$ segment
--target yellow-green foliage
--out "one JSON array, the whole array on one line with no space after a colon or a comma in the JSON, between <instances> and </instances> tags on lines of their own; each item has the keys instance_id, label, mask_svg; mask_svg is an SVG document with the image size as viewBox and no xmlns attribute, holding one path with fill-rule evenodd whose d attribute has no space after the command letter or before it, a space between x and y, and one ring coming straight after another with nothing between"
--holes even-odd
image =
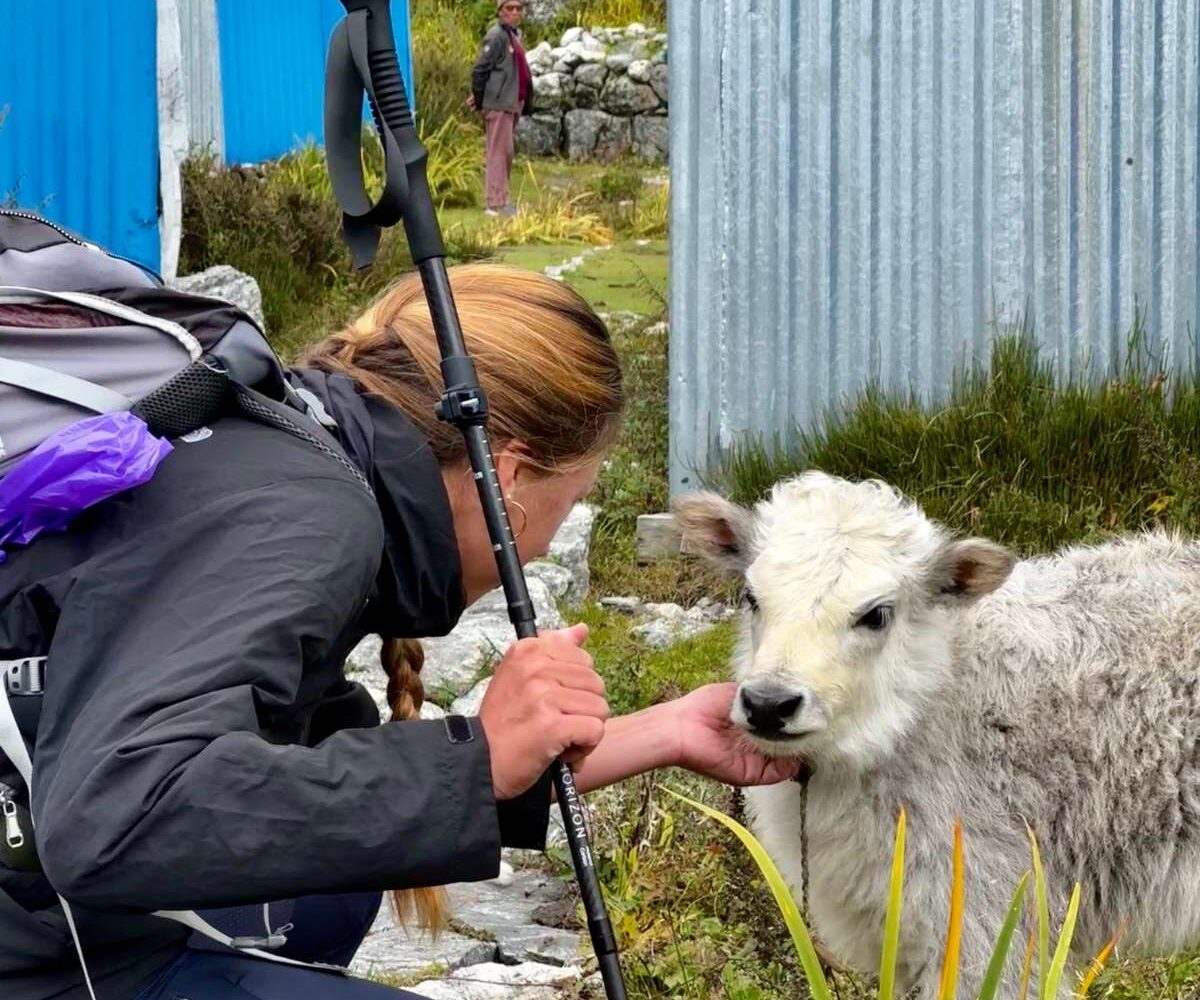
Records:
<instances>
[{"instance_id":1,"label":"yellow-green foliage","mask_svg":"<svg viewBox=\"0 0 1200 1000\"><path fill-rule=\"evenodd\" d=\"M759 868L788 929L814 1000L830 1000L830 987L815 950L810 933L784 878L761 843L739 822L720 811L670 789L665 791L722 824L738 838ZM1081 887L1075 884L1051 959L1049 949L1051 931L1047 901L1047 890L1037 840L1030 830L1039 947L1037 1000L1056 1000L1069 952L1079 908ZM949 916L938 1000L956 1000L959 952L964 912L965 885L962 829L956 824L953 837L952 872ZM906 817L902 809L898 817L877 1000L892 1000L902 904ZM978 996L979 1000L990 1000L994 996L1026 894L1027 873L1018 885L1009 913L998 933L995 948ZM1099 954L1079 988L1084 993L1112 949L1110 944Z\"/></svg>"}]
</instances>

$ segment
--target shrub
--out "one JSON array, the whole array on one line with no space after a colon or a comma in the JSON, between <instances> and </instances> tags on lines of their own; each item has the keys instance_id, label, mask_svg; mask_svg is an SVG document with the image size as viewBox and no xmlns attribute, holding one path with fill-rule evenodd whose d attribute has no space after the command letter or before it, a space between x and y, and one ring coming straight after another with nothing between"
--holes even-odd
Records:
<instances>
[{"instance_id":1,"label":"shrub","mask_svg":"<svg viewBox=\"0 0 1200 1000\"><path fill-rule=\"evenodd\" d=\"M486 28L475 24L483 7L490 9L490 19L495 20L495 6L489 3L462 4L447 0L415 0L412 9L412 38L415 103L419 120L430 132L437 131L449 118L465 119L468 113L463 103L470 91L470 72Z\"/></svg>"},{"instance_id":2,"label":"shrub","mask_svg":"<svg viewBox=\"0 0 1200 1000\"><path fill-rule=\"evenodd\" d=\"M593 191L600 200L607 202L636 201L641 197L643 186L642 173L637 167L627 164L618 164L606 168L595 181Z\"/></svg>"},{"instance_id":3,"label":"shrub","mask_svg":"<svg viewBox=\"0 0 1200 1000\"><path fill-rule=\"evenodd\" d=\"M272 333L283 331L302 318L302 313L327 295L340 274L350 270L340 236L340 213L332 200L317 193L309 156L300 155L287 174L274 175L273 167L219 169L211 155L191 159L183 165L183 206L180 273L192 273L223 262L254 276L260 284L267 327Z\"/></svg>"}]
</instances>

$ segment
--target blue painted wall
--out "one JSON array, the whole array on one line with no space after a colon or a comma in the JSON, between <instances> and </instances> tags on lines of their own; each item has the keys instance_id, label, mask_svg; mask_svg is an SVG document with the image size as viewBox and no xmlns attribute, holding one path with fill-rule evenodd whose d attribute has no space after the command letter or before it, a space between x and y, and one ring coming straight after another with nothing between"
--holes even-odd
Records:
<instances>
[{"instance_id":1,"label":"blue painted wall","mask_svg":"<svg viewBox=\"0 0 1200 1000\"><path fill-rule=\"evenodd\" d=\"M3 0L0 4L0 113L6 114L0 128L0 204L31 208L107 247L156 269L159 265L155 0L122 0L117 4L78 0Z\"/></svg>"},{"instance_id":2,"label":"blue painted wall","mask_svg":"<svg viewBox=\"0 0 1200 1000\"><path fill-rule=\"evenodd\" d=\"M325 60L330 34L345 12L339 0L217 0L221 63L226 159L229 163L256 162L276 157L309 140L321 143ZM402 73L412 95L412 74L407 0L391 0L392 18Z\"/></svg>"}]
</instances>

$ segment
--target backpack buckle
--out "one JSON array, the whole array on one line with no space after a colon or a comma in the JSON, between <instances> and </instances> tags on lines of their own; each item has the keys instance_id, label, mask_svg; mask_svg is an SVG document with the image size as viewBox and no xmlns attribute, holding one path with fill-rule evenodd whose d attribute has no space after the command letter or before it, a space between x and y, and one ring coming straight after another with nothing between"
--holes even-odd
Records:
<instances>
[{"instance_id":1,"label":"backpack buckle","mask_svg":"<svg viewBox=\"0 0 1200 1000\"><path fill-rule=\"evenodd\" d=\"M5 688L9 696L40 696L44 691L45 669L46 657L42 657L30 657L9 661L0 661L0 670L3 670Z\"/></svg>"}]
</instances>

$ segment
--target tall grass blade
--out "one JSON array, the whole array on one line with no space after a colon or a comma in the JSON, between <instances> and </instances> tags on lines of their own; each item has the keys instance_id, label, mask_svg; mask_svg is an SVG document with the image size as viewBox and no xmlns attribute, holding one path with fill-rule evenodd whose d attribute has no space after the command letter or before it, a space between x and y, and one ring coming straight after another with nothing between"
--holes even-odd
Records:
<instances>
[{"instance_id":1,"label":"tall grass blade","mask_svg":"<svg viewBox=\"0 0 1200 1000\"><path fill-rule=\"evenodd\" d=\"M954 843L949 923L939 989L939 1000L954 1000L956 994L962 929L964 894L963 843L961 821L956 821L954 829Z\"/></svg>"},{"instance_id":2,"label":"tall grass blade","mask_svg":"<svg viewBox=\"0 0 1200 1000\"><path fill-rule=\"evenodd\" d=\"M1028 940L1022 968L1022 976L1020 990L1020 1000L1028 1000L1028 996L1032 970L1032 966L1036 936L1036 931L1031 930Z\"/></svg>"},{"instance_id":3,"label":"tall grass blade","mask_svg":"<svg viewBox=\"0 0 1200 1000\"><path fill-rule=\"evenodd\" d=\"M810 936L793 897L783 877L761 843L742 825L723 813L664 786L660 786L669 794L722 824L742 842L760 869L783 916L796 948L813 1000L831 1000L831 994Z\"/></svg>"},{"instance_id":4,"label":"tall grass blade","mask_svg":"<svg viewBox=\"0 0 1200 1000\"><path fill-rule=\"evenodd\" d=\"M878 1000L893 1000L895 986L895 974L898 951L903 888L906 829L906 811L901 807L897 821L894 850L879 977Z\"/></svg>"},{"instance_id":5,"label":"tall grass blade","mask_svg":"<svg viewBox=\"0 0 1200 1000\"><path fill-rule=\"evenodd\" d=\"M1055 1000L1067 959L1071 942L1073 938L1080 900L1081 886L1076 881L1068 906L1047 978L1045 991L1041 1000Z\"/></svg>"},{"instance_id":6,"label":"tall grass blade","mask_svg":"<svg viewBox=\"0 0 1200 1000\"><path fill-rule=\"evenodd\" d=\"M1049 911L1046 882L1040 852L1034 831L1027 826L1028 835L1030 839L1035 879L1035 890L1037 909L1037 917L1039 986L1037 995L1040 999L1046 997L1046 987L1049 958Z\"/></svg>"},{"instance_id":7,"label":"tall grass blade","mask_svg":"<svg viewBox=\"0 0 1200 1000\"><path fill-rule=\"evenodd\" d=\"M1076 991L1076 995L1080 1000L1084 1000L1114 951L1119 941L1124 934L1127 927L1123 926L1109 940L1091 962Z\"/></svg>"},{"instance_id":8,"label":"tall grass blade","mask_svg":"<svg viewBox=\"0 0 1200 1000\"><path fill-rule=\"evenodd\" d=\"M992 956L982 981L978 1000L993 1000L1001 981L1011 946L1011 941L1022 910L1030 876L1028 871L1022 877L1017 887L994 948Z\"/></svg>"}]
</instances>

